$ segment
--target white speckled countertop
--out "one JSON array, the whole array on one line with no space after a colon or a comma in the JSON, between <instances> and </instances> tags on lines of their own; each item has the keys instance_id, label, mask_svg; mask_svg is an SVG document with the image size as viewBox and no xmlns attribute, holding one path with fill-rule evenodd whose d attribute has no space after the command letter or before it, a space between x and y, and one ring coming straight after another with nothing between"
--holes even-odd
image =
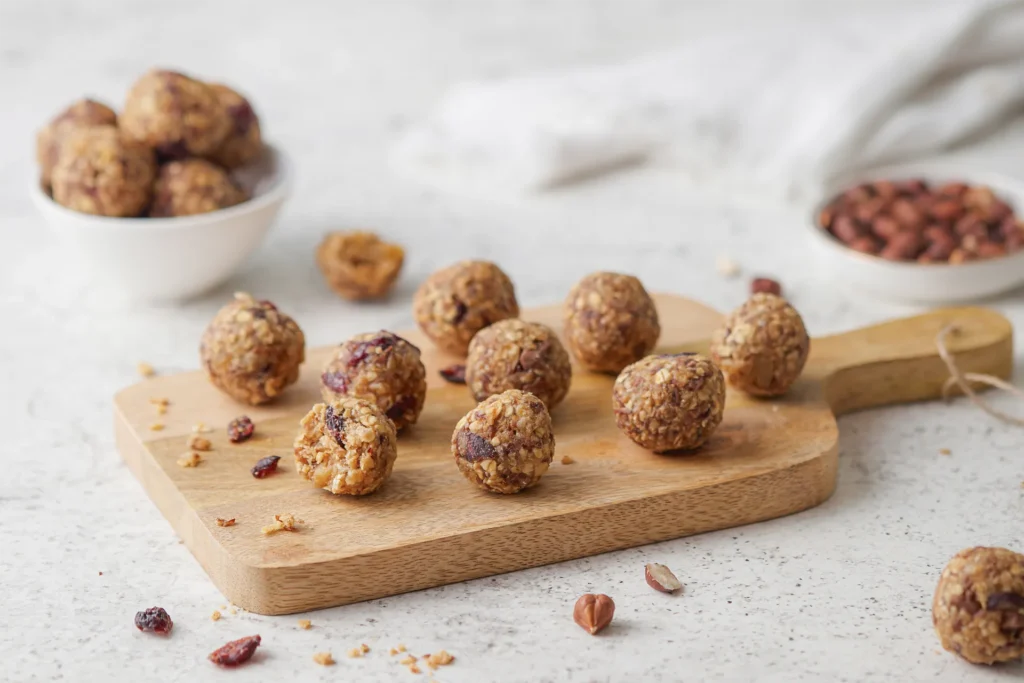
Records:
<instances>
[{"instance_id":1,"label":"white speckled countertop","mask_svg":"<svg viewBox=\"0 0 1024 683\"><path fill-rule=\"evenodd\" d=\"M230 674L231 680L417 680L385 654L400 642L419 655L445 647L459 659L435 675L438 681L872 681L1020 679L1023 667L975 668L940 650L929 621L931 596L940 568L961 547L990 543L1024 550L1024 430L997 424L962 401L878 410L842 418L838 491L821 507L789 518L306 615L315 627L299 631L295 618L232 613L214 624L208 615L225 602L123 465L113 446L110 396L135 379L135 361L146 360L165 373L197 367L196 342L205 323L230 292L244 288L272 298L299 320L311 344L328 344L369 327L408 327L410 292L431 269L461 257L491 257L509 270L526 306L559 301L575 278L598 267L637 272L652 289L686 293L724 310L742 298L746 280L722 280L713 259L727 253L748 271L779 275L816 335L911 312L831 289L808 262L796 208L767 198L730 196L726 190L693 189L668 171L652 169L522 201L448 197L408 184L389 171L384 151L394 132L429 105L445 85L467 77L513 73L548 65L611 59L670 43L715 21L759 21L767 10L728 5L721 11L665 2L271 2L9 0L0 5L0 320L0 410L6 466L0 485L0 681L215 681L227 678L204 655L225 640L258 632L265 643L253 665ZM105 301L69 266L24 194L34 128L69 100L88 92L118 104L131 80L150 64L173 65L237 85L252 96L264 118L267 135L295 155L300 173L296 190L270 240L242 273L210 296L180 307L125 309ZM312 248L324 229L368 225L405 243L410 258L396 298L383 306L353 306L335 299L312 267ZM596 639L571 623L572 601L587 590L610 593L619 605L614 627ZM687 587L674 599L649 590L641 575L648 560L671 565ZM977 164L1023 175L1012 138L970 153ZM134 630L135 610L164 605L177 623L166 641ZM991 304L1024 325L1024 299L1019 292ZM320 669L310 657L320 650L333 650L339 665ZM372 648L362 660L343 656L360 642Z\"/></svg>"}]
</instances>

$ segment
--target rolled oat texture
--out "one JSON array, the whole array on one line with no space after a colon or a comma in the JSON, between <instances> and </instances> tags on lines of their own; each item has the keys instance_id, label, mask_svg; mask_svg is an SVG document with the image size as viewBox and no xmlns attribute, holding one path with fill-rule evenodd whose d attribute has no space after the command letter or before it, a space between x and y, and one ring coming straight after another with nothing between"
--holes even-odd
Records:
<instances>
[{"instance_id":1,"label":"rolled oat texture","mask_svg":"<svg viewBox=\"0 0 1024 683\"><path fill-rule=\"evenodd\" d=\"M547 470L554 455L555 443L550 416L543 402L534 395L518 390L509 390L488 398L464 416L457 425L452 437L452 450L457 466L470 482L487 491L506 494L516 493L536 484Z\"/></svg>"},{"instance_id":2,"label":"rolled oat texture","mask_svg":"<svg viewBox=\"0 0 1024 683\"><path fill-rule=\"evenodd\" d=\"M216 163L228 169L233 169L244 165L260 156L263 150L263 144L259 121L249 101L236 91L222 84L210 84L209 86L215 94L228 115L231 125L227 135L209 158Z\"/></svg>"},{"instance_id":3,"label":"rolled oat texture","mask_svg":"<svg viewBox=\"0 0 1024 683\"><path fill-rule=\"evenodd\" d=\"M61 145L68 134L77 129L98 126L117 126L117 114L106 105L90 99L82 99L73 103L59 114L37 133L37 159L40 169L41 183L48 188L52 180L52 171L59 158Z\"/></svg>"},{"instance_id":4,"label":"rolled oat texture","mask_svg":"<svg viewBox=\"0 0 1024 683\"><path fill-rule=\"evenodd\" d=\"M625 368L614 383L612 401L617 425L621 431L639 446L658 453L697 448L706 443L723 419L726 389L722 373L710 359L696 354L649 356Z\"/></svg>"},{"instance_id":5,"label":"rolled oat texture","mask_svg":"<svg viewBox=\"0 0 1024 683\"><path fill-rule=\"evenodd\" d=\"M52 190L54 201L76 211L103 216L132 217L142 214L150 202L156 169L156 160L152 150L145 146L127 139L114 126L96 126L72 130L60 144L60 155L52 175Z\"/></svg>"},{"instance_id":6,"label":"rolled oat texture","mask_svg":"<svg viewBox=\"0 0 1024 683\"><path fill-rule=\"evenodd\" d=\"M153 202L149 212L150 217L170 217L203 214L236 205L246 200L247 196L224 169L206 160L194 158L172 161L161 166L155 183Z\"/></svg>"},{"instance_id":7,"label":"rolled oat texture","mask_svg":"<svg viewBox=\"0 0 1024 683\"><path fill-rule=\"evenodd\" d=\"M426 395L426 373L417 347L391 332L381 331L356 335L341 345L325 366L321 378L321 391L324 401L328 403L344 396L358 397L374 403L393 422L398 430L415 423L423 407Z\"/></svg>"},{"instance_id":8,"label":"rolled oat texture","mask_svg":"<svg viewBox=\"0 0 1024 683\"><path fill-rule=\"evenodd\" d=\"M553 330L542 324L510 319L495 323L478 332L470 343L466 367L466 382L476 400L481 401L492 395L511 389L526 391L538 397L550 411L564 399L570 387L572 372L569 356Z\"/></svg>"},{"instance_id":9,"label":"rolled oat texture","mask_svg":"<svg viewBox=\"0 0 1024 683\"><path fill-rule=\"evenodd\" d=\"M300 366L304 359L304 335L298 325L269 301L254 299L250 294L238 293L233 300L219 311L204 332L200 347L201 361L211 382L221 390L242 403L257 405L270 401L298 379Z\"/></svg>"},{"instance_id":10,"label":"rolled oat texture","mask_svg":"<svg viewBox=\"0 0 1024 683\"><path fill-rule=\"evenodd\" d=\"M465 355L471 340L478 331L498 321L518 317L519 309L511 279L496 265L485 261L463 261L431 274L415 294L413 308L415 320L424 333L441 349L460 355Z\"/></svg>"},{"instance_id":11,"label":"rolled oat texture","mask_svg":"<svg viewBox=\"0 0 1024 683\"><path fill-rule=\"evenodd\" d=\"M376 234L363 231L335 232L326 235L317 248L316 261L327 283L335 293L348 300L357 301L384 297L391 291L400 273L404 260L404 250L400 246L382 241Z\"/></svg>"},{"instance_id":12,"label":"rolled oat texture","mask_svg":"<svg viewBox=\"0 0 1024 683\"><path fill-rule=\"evenodd\" d=\"M963 550L953 557L942 572L933 600L933 623L944 648L975 664L992 664L1024 658L1024 555L1003 548L975 547Z\"/></svg>"},{"instance_id":13,"label":"rolled oat texture","mask_svg":"<svg viewBox=\"0 0 1024 683\"><path fill-rule=\"evenodd\" d=\"M318 487L336 494L361 495L372 493L381 487L390 476L397 456L397 439L395 425L374 403L356 397L343 397L324 403L316 404L300 422L300 430L294 442L294 453L298 473Z\"/></svg>"},{"instance_id":14,"label":"rolled oat texture","mask_svg":"<svg viewBox=\"0 0 1024 683\"><path fill-rule=\"evenodd\" d=\"M657 312L653 301L639 280L633 276L607 272L597 272L584 277L571 289L564 306L564 334L569 351L583 367L594 371L616 373L650 353L656 346L661 331Z\"/></svg>"},{"instance_id":15,"label":"rolled oat texture","mask_svg":"<svg viewBox=\"0 0 1024 683\"><path fill-rule=\"evenodd\" d=\"M779 396L785 393L801 374L809 354L810 340L802 319L798 312L781 297L766 293L752 294L746 302L727 317L723 325L712 335L711 354L731 385L751 395L765 397Z\"/></svg>"}]
</instances>

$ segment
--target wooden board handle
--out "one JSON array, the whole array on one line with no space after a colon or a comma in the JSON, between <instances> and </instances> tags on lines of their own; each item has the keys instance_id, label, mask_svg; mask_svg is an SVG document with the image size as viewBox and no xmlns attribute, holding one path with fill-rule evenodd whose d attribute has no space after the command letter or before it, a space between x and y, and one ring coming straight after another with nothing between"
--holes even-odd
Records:
<instances>
[{"instance_id":1,"label":"wooden board handle","mask_svg":"<svg viewBox=\"0 0 1024 683\"><path fill-rule=\"evenodd\" d=\"M826 398L836 415L881 405L939 398L949 372L938 353L935 338L946 325L956 325L956 333L945 335L946 345L962 371L991 374L1005 379L1011 375L1013 363L1012 326L1006 318L991 309L962 307L936 310L919 316L893 321L854 331L813 340L807 372L823 382Z\"/></svg>"}]
</instances>

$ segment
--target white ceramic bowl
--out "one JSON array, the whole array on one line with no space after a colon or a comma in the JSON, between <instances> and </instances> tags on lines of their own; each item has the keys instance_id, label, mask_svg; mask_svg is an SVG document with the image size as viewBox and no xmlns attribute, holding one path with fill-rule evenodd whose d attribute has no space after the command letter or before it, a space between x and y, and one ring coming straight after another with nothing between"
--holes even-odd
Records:
<instances>
[{"instance_id":1,"label":"white ceramic bowl","mask_svg":"<svg viewBox=\"0 0 1024 683\"><path fill-rule=\"evenodd\" d=\"M823 272L836 283L886 300L934 305L963 302L994 296L1024 285L1024 250L1003 257L957 264L924 264L890 261L849 249L820 228L817 221L819 213L836 194L860 182L920 178L931 184L958 181L973 185L986 185L1018 211L1024 210L1024 183L1002 175L975 172L949 165L922 163L887 167L845 176L828 185L823 199L815 205L809 224L810 237Z\"/></svg>"},{"instance_id":2,"label":"white ceramic bowl","mask_svg":"<svg viewBox=\"0 0 1024 683\"><path fill-rule=\"evenodd\" d=\"M285 154L269 144L261 160L234 173L234 177L249 191L252 198L236 206L201 215L170 218L120 218L96 216L70 210L53 201L36 182L31 183L30 193L35 204L53 230L65 243L69 256L90 272L91 280L117 298L135 301L156 302L182 300L202 293L224 282L262 242L291 189L292 167Z\"/></svg>"}]
</instances>

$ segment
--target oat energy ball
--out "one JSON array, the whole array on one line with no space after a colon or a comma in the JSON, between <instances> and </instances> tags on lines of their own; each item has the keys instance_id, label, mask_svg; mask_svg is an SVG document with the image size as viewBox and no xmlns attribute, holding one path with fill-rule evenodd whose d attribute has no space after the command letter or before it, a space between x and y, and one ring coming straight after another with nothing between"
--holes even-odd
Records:
<instances>
[{"instance_id":1,"label":"oat energy ball","mask_svg":"<svg viewBox=\"0 0 1024 683\"><path fill-rule=\"evenodd\" d=\"M74 130L62 142L60 155L52 175L52 193L55 201L73 210L102 216L133 217L143 213L150 201L156 169L156 161L152 150L143 145L124 138L114 126L99 126Z\"/></svg>"},{"instance_id":2,"label":"oat energy ball","mask_svg":"<svg viewBox=\"0 0 1024 683\"><path fill-rule=\"evenodd\" d=\"M476 400L481 401L490 396L512 389L518 389L536 395L550 411L564 399L570 387L572 370L568 354L553 330L542 324L509 319L488 326L475 335L470 343L466 367L466 382Z\"/></svg>"},{"instance_id":3,"label":"oat energy ball","mask_svg":"<svg viewBox=\"0 0 1024 683\"><path fill-rule=\"evenodd\" d=\"M46 188L51 185L52 171L58 160L61 145L66 136L73 130L95 126L115 126L117 122L116 113L106 105L90 99L82 99L72 104L40 130L37 135L37 160L40 167L41 181Z\"/></svg>"},{"instance_id":4,"label":"oat energy ball","mask_svg":"<svg viewBox=\"0 0 1024 683\"><path fill-rule=\"evenodd\" d=\"M976 547L963 550L953 557L942 572L933 601L933 622L943 647L973 663L988 664L1011 661L1024 656L1024 555L1003 548Z\"/></svg>"},{"instance_id":5,"label":"oat energy ball","mask_svg":"<svg viewBox=\"0 0 1024 683\"><path fill-rule=\"evenodd\" d=\"M626 366L644 357L654 349L661 332L654 302L636 277L608 272L597 272L584 277L572 288L565 302L564 317L564 334L569 350L581 365L593 371L618 373Z\"/></svg>"},{"instance_id":6,"label":"oat energy ball","mask_svg":"<svg viewBox=\"0 0 1024 683\"><path fill-rule=\"evenodd\" d=\"M455 354L465 355L471 339L480 330L498 321L518 317L519 309L512 282L496 264L484 261L463 261L433 273L421 286L414 297L414 316L421 329L438 347Z\"/></svg>"},{"instance_id":7,"label":"oat energy ball","mask_svg":"<svg viewBox=\"0 0 1024 683\"><path fill-rule=\"evenodd\" d=\"M810 340L801 316L787 301L773 294L759 293L751 296L746 302L727 317L723 326L713 334L711 345L712 358L722 370L730 384L754 396L770 397L784 394L796 380L802 371L809 353Z\"/></svg>"},{"instance_id":8,"label":"oat energy ball","mask_svg":"<svg viewBox=\"0 0 1024 683\"><path fill-rule=\"evenodd\" d=\"M179 161L171 161L161 166L155 183L153 203L148 214L152 217L174 217L207 213L239 204L247 199L245 192L236 184L225 170L206 160L193 158Z\"/></svg>"},{"instance_id":9,"label":"oat energy ball","mask_svg":"<svg viewBox=\"0 0 1024 683\"><path fill-rule=\"evenodd\" d=\"M489 397L464 416L456 426L452 439L452 451L458 468L471 482L488 491L507 494L516 493L537 483L549 466L554 454L555 444L550 416L542 401L532 394L517 390L510 390L503 393Z\"/></svg>"},{"instance_id":10,"label":"oat energy ball","mask_svg":"<svg viewBox=\"0 0 1024 683\"><path fill-rule=\"evenodd\" d=\"M263 150L261 131L258 119L249 101L233 89L221 84L210 84L209 87L213 90L230 119L231 127L226 137L220 145L210 156L211 160L228 169L240 167L259 157Z\"/></svg>"},{"instance_id":11,"label":"oat energy ball","mask_svg":"<svg viewBox=\"0 0 1024 683\"><path fill-rule=\"evenodd\" d=\"M232 127L232 121L215 90L206 84L182 74L165 70L151 70L138 79L129 92L120 119L120 125L128 136L153 148L163 157L177 159L192 155L202 156L214 153L226 139Z\"/></svg>"},{"instance_id":12,"label":"oat energy ball","mask_svg":"<svg viewBox=\"0 0 1024 683\"><path fill-rule=\"evenodd\" d=\"M316 404L300 422L301 429L294 443L294 454L299 474L314 484L335 494L362 495L374 492L384 484L391 474L397 455L397 440L395 426L373 402L353 397L344 397L325 403Z\"/></svg>"},{"instance_id":13,"label":"oat energy ball","mask_svg":"<svg viewBox=\"0 0 1024 683\"><path fill-rule=\"evenodd\" d=\"M300 365L304 359L304 335L298 325L288 316L282 313L269 301L254 299L250 294L238 293L233 301L222 308L210 323L203 335L200 348L201 361L211 382L217 387L238 401L252 405L262 404L271 400L298 379Z\"/></svg>"},{"instance_id":14,"label":"oat energy ball","mask_svg":"<svg viewBox=\"0 0 1024 683\"><path fill-rule=\"evenodd\" d=\"M706 443L723 419L726 390L723 375L711 360L701 355L684 353L671 355L649 356L625 368L615 382L612 395L613 408L619 429L638 445L658 453L686 449L695 449Z\"/></svg>"},{"instance_id":15,"label":"oat energy ball","mask_svg":"<svg viewBox=\"0 0 1024 683\"><path fill-rule=\"evenodd\" d=\"M321 377L321 393L326 403L347 395L364 399L373 403L395 423L396 430L415 423L423 407L426 394L426 373L417 347L391 332L381 331L357 335L342 344L326 365Z\"/></svg>"},{"instance_id":16,"label":"oat energy ball","mask_svg":"<svg viewBox=\"0 0 1024 683\"><path fill-rule=\"evenodd\" d=\"M400 246L382 241L378 236L369 232L356 231L352 232L335 232L326 235L317 248L316 261L328 285L339 295L348 300L357 301L383 297L389 293L398 277L404 261L404 251Z\"/></svg>"}]
</instances>

